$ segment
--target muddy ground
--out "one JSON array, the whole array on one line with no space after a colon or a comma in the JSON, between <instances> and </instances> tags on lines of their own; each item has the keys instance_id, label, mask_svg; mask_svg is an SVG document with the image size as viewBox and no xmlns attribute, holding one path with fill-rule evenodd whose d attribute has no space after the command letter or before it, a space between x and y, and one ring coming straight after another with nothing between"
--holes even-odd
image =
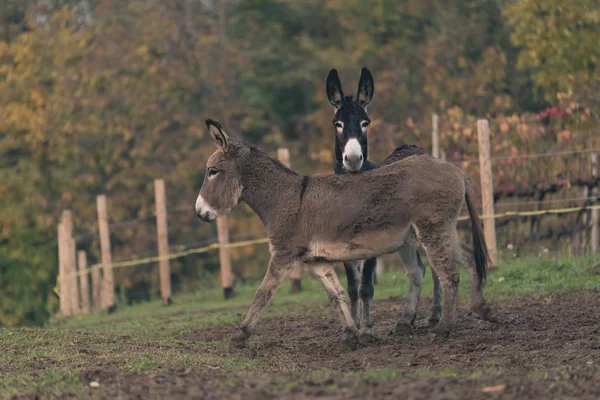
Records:
<instances>
[{"instance_id":1,"label":"muddy ground","mask_svg":"<svg viewBox=\"0 0 600 400\"><path fill-rule=\"evenodd\" d=\"M227 358L245 358L265 362L262 371L232 371L222 366L204 366L203 370L162 371L145 374L126 374L102 362L81 365L81 380L85 382L100 381L102 388L89 388L83 397L107 398L188 398L209 399L328 398L332 399L361 398L451 399L496 398L538 399L559 398L600 398L600 292L579 291L541 299L522 299L493 303L499 317L498 324L480 320L465 307L459 309L457 327L448 339L433 337L427 326L428 311L431 305L430 299L422 299L416 330L403 338L390 334L403 306L399 299L376 302L373 307L374 333L380 339L352 351L341 344L339 324L327 307L306 306L298 312L283 318L270 318L267 311L258 324L248 347L243 349L208 345L206 350ZM199 342L222 343L232 335L234 324L196 330L179 338L176 343L180 352L192 351ZM139 347L140 353L149 350Z\"/></svg>"}]
</instances>

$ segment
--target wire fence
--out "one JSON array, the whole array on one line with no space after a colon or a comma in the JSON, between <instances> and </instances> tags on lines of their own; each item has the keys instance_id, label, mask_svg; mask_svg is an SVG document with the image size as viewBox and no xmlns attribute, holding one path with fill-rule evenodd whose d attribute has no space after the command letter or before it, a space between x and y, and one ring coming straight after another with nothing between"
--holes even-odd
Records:
<instances>
[{"instance_id":1,"label":"wire fence","mask_svg":"<svg viewBox=\"0 0 600 400\"><path fill-rule=\"evenodd\" d=\"M137 208L126 202L109 200L120 208L116 215L127 215L132 209L142 211L143 216L115 221L106 224L111 236L117 245L113 252L114 259L108 262L99 258L88 268L71 268L69 273L61 273L61 279L72 280L93 278L95 273L103 275L112 270L135 271L116 275L121 282L132 282L138 279L156 281L160 269L161 281L165 274L162 270L163 263L177 260L175 274L179 279L196 270L203 270L209 264L220 268L222 283L224 274L231 276L231 261L224 262L224 250L229 258L228 250L239 249L235 254L244 266L242 270L235 271L236 278L244 279L240 273L250 265L248 257L253 247L267 243L269 239L262 237L263 230L249 229L255 222L250 216L251 212L239 216L245 227L239 229L239 222L224 228L227 232L225 242L217 223L217 236L214 231L214 225L202 225L199 229L189 226L185 213L193 214L193 206L181 204L181 193L179 199L163 213L170 216L166 236L173 236L178 244L166 245L167 252L157 254L156 247L160 215L158 203L152 213L147 204ZM528 234L530 241L539 240L541 234L533 229L543 216L558 216L560 219L547 219L554 224L566 215L577 215L569 220L570 227L551 228L555 237L559 239L567 235L586 237L589 243L589 216L582 228L582 215L600 210L599 197L594 191L600 184L600 178L592 171L592 177L587 179L578 178L568 179L558 175L553 183L533 184L522 181L516 185L508 185L505 180L498 182L491 191L495 210L491 216L480 210L480 218L485 221L500 220L495 226L513 229L517 234L511 239L505 234L501 235L505 246L507 242L523 244ZM518 159L524 160L598 153L600 148L591 147L579 150L554 151L489 157L491 161ZM72 237L80 245L101 247L95 232L78 232ZM583 195L559 198L546 198L573 187L580 187L586 190ZM468 165L479 163L479 159L449 161L462 167L464 171L475 172ZM258 261L264 266L268 258L265 251L255 253ZM521 227L527 219L531 220L529 234ZM152 269L148 266L135 270L139 265L160 264L160 268ZM510 201L498 201L508 197L532 200ZM458 220L462 223L470 218L464 214ZM580 173L576 171L570 175L567 170L566 177ZM58 245L56 239L49 245ZM158 287L153 282L152 291ZM458 224L462 228L468 224ZM210 256L202 256L214 251ZM154 250L146 252L151 246ZM547 178L539 182L548 182Z\"/></svg>"},{"instance_id":2,"label":"wire fence","mask_svg":"<svg viewBox=\"0 0 600 400\"><path fill-rule=\"evenodd\" d=\"M95 269L106 268L114 269L137 266L139 265L158 262L162 260L171 260L188 256L194 254L199 254L208 252L213 250L217 250L221 247L230 248L234 248L268 243L268 238L258 238L260 239L247 240L220 245L217 240L205 246L189 249L182 251L169 254L165 256L155 256L140 258L108 264L97 263L86 269L68 275L68 277L78 276L84 276L90 273ZM513 216L533 216L559 214L564 214L588 210L595 210L600 209L600 205L585 206L531 211L510 211L492 215L480 215L479 219L496 219ZM457 219L461 221L469 220L469 216L462 216Z\"/></svg>"},{"instance_id":3,"label":"wire fence","mask_svg":"<svg viewBox=\"0 0 600 400\"><path fill-rule=\"evenodd\" d=\"M548 157L560 156L600 152L600 148L593 148L589 149L574 150L551 152L537 153L523 154L513 155L495 156L490 158L492 162L501 160L522 159L534 159ZM480 159L466 159L464 160L449 160L447 161L457 165L466 164L478 164Z\"/></svg>"}]
</instances>

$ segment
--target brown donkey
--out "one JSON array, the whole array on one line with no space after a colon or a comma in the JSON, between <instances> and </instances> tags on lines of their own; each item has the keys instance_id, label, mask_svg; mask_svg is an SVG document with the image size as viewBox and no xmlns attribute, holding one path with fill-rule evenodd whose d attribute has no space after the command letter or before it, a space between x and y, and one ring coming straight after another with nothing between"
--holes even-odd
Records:
<instances>
[{"instance_id":1,"label":"brown donkey","mask_svg":"<svg viewBox=\"0 0 600 400\"><path fill-rule=\"evenodd\" d=\"M361 260L397 251L403 244L405 234L413 226L431 262L431 267L438 275L443 291L443 308L441 318L434 331L439 334L449 334L454 324L458 288L460 277L455 264L459 249L456 230L457 220L465 201L471 218L477 263L482 270L486 270L487 256L483 233L471 200L472 194L468 179L456 166L429 156L413 156L385 166L358 174L300 176L258 148L229 138L218 122L206 120L207 128L218 148L208 159L205 178L195 205L197 216L206 223L232 211L240 201L246 202L261 218L268 238L271 256L266 274L255 295L252 305L234 338L234 342L245 343L262 310L295 264L302 263L307 265L323 285L334 308L343 324L346 340L355 343L357 336L357 328L345 301L343 289L333 269L333 262Z\"/></svg>"}]
</instances>

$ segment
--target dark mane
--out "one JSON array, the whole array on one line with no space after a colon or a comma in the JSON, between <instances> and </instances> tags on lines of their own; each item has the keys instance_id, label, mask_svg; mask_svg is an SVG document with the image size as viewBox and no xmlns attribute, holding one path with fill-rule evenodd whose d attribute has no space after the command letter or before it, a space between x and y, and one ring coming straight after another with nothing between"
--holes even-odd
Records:
<instances>
[{"instance_id":1,"label":"dark mane","mask_svg":"<svg viewBox=\"0 0 600 400\"><path fill-rule=\"evenodd\" d=\"M354 100L354 95L349 95L351 96L345 96L344 99L344 103L347 104L352 103L356 100Z\"/></svg>"}]
</instances>

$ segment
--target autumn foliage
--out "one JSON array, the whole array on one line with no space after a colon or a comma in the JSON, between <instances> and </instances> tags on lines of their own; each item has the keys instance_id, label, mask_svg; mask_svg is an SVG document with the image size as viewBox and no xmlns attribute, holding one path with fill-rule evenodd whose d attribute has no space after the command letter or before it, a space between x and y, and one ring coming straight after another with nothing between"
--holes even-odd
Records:
<instances>
[{"instance_id":1,"label":"autumn foliage","mask_svg":"<svg viewBox=\"0 0 600 400\"><path fill-rule=\"evenodd\" d=\"M375 98L370 110L371 157L379 161L401 142L415 143L429 149L432 111L441 118L441 145L447 159L457 161L478 181L476 126L476 118L490 118L494 156L509 156L598 147L598 114L600 6L593 0L533 2L521 1L354 1L229 0L221 2L190 0L72 0L68 1L7 1L1 10L0 51L0 325L42 323L56 310L57 300L52 290L57 276L56 224L63 208L74 211L78 247L88 251L90 264L99 260L95 198L100 192L108 195L114 260L122 260L155 254L153 179L164 178L167 183L170 245L174 251L210 243L215 237L214 227L196 221L192 207L203 176L204 163L213 148L205 133L203 119L218 118L231 134L260 145L274 154L278 146L290 147L292 167L302 173L329 172L333 169L331 109L324 95L324 81L329 68L339 69L346 90L354 92L361 66L368 66L375 75ZM589 157L576 156L539 159L507 158L494 162L496 183L523 188L589 175ZM214 252L171 262L174 290L196 290L215 283L218 261ZM122 301L136 301L159 290L156 265L117 270L116 280ZM266 246L233 249L236 279L258 277L266 266ZM230 219L232 241L262 236L262 226L249 210L243 207ZM548 26L544 34L535 26Z\"/></svg>"}]
</instances>

